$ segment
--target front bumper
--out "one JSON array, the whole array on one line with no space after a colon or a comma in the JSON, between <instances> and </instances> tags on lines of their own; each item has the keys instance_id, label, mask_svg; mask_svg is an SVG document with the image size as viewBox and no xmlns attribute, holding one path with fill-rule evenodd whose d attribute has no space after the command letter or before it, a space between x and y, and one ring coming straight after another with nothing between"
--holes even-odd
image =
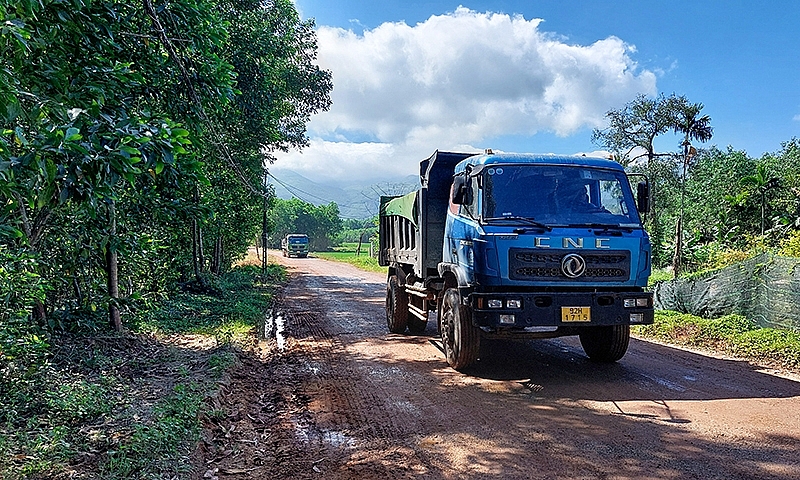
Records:
<instances>
[{"instance_id":1,"label":"front bumper","mask_svg":"<svg viewBox=\"0 0 800 480\"><path fill-rule=\"evenodd\" d=\"M569 328L574 327L610 325L629 325L652 324L654 320L653 295L649 292L511 292L509 293L473 293L469 295L468 301L473 313L473 324L478 327L520 329L535 327ZM489 307L499 305L499 309Z\"/></svg>"}]
</instances>

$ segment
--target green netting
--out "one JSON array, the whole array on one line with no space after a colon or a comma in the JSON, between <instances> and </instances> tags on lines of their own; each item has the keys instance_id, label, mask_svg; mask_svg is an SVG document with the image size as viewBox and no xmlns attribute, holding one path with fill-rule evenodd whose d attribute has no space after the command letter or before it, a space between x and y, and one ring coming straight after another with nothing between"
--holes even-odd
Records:
<instances>
[{"instance_id":1,"label":"green netting","mask_svg":"<svg viewBox=\"0 0 800 480\"><path fill-rule=\"evenodd\" d=\"M383 216L399 215L408 219L417 227L417 222L416 201L417 191L415 191L403 196L393 198L389 197L381 197L380 211L380 215Z\"/></svg>"},{"instance_id":2,"label":"green netting","mask_svg":"<svg viewBox=\"0 0 800 480\"><path fill-rule=\"evenodd\" d=\"M749 260L708 274L699 278L688 280L682 279L657 283L654 287L654 296L656 308L675 310L707 318L713 318L732 313L741 314L765 327L800 329L800 268L800 258L781 257L770 254L763 254Z\"/></svg>"}]
</instances>

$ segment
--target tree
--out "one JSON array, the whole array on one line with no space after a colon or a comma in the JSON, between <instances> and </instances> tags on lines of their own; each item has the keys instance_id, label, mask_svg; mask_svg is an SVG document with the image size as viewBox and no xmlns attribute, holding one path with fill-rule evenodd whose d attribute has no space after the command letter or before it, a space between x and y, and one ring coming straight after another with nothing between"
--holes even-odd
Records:
<instances>
[{"instance_id":1,"label":"tree","mask_svg":"<svg viewBox=\"0 0 800 480\"><path fill-rule=\"evenodd\" d=\"M80 312L91 314L98 302L108 303L110 318L115 319L114 309L134 293L167 288L186 279L187 265L206 269L205 252L213 250L211 269L219 273L246 249L259 222L260 205L269 193L261 181L269 152L306 145L305 126L311 114L328 107L332 76L315 65L316 40L312 22L301 22L291 1L205 0L73 2L22 0L0 0L0 63L0 245L33 260L24 264L46 284L47 297L33 296L41 320L47 310L60 311L58 322Z\"/></svg>"},{"instance_id":2,"label":"tree","mask_svg":"<svg viewBox=\"0 0 800 480\"><path fill-rule=\"evenodd\" d=\"M757 164L756 173L743 177L739 182L741 186L752 187L759 193L760 201L761 234L763 237L765 230L765 211L767 202L766 197L768 192L780 186L780 179L776 177L770 177L764 164Z\"/></svg>"},{"instance_id":3,"label":"tree","mask_svg":"<svg viewBox=\"0 0 800 480\"><path fill-rule=\"evenodd\" d=\"M703 104L692 104L683 96L679 96L674 93L668 96L661 94L654 98L641 94L622 108L617 110L610 110L605 114L610 124L604 129L594 129L591 140L596 144L612 152L612 156L627 167L645 172L651 183L652 213L646 221L649 227L653 248L653 262L657 265L664 265L666 257L664 235L666 218L661 204L669 199L663 193L676 181L673 160L675 152L657 152L654 143L656 138L670 131L684 134L684 144L688 144L688 139L707 140L711 136L710 118L706 116L698 117ZM637 161L641 158L646 158L644 165Z\"/></svg>"},{"instance_id":4,"label":"tree","mask_svg":"<svg viewBox=\"0 0 800 480\"><path fill-rule=\"evenodd\" d=\"M113 278L115 266L113 205L122 191L134 184L139 176L161 172L168 163L193 176L198 171L182 161L190 157L181 140L189 133L164 116L154 115L138 97L147 80L134 66L121 39L124 33L137 29L127 4L90 2L73 5L60 2L23 2L5 3L0 9L6 29L4 37L8 41L2 51L3 68L2 129L0 144L0 167L4 174L0 194L10 207L8 222L22 233L18 242L26 245L31 254L40 258L38 273L59 272L61 259L48 258L47 238L58 226L51 223L60 209L86 208L92 218L106 217L102 242L98 243L109 279L109 309L113 322L115 306ZM38 303L35 316L44 319L45 307Z\"/></svg>"},{"instance_id":5,"label":"tree","mask_svg":"<svg viewBox=\"0 0 800 480\"><path fill-rule=\"evenodd\" d=\"M699 116L704 106L700 103L692 104L684 97L676 97L674 107L676 111L673 127L674 132L684 134L684 139L682 143L683 150L679 215L676 227L675 252L673 258L673 274L677 278L680 273L682 265L683 225L684 203L686 176L690 161L696 156L696 149L691 146L691 140L706 142L713 137L713 129L710 124L712 119L707 115Z\"/></svg>"},{"instance_id":6,"label":"tree","mask_svg":"<svg viewBox=\"0 0 800 480\"><path fill-rule=\"evenodd\" d=\"M643 170L650 180L652 200L651 215L648 222L653 246L653 261L656 265L661 263L663 236L659 215L659 191L662 181L656 175L658 167L655 163L656 158L672 154L656 152L654 144L656 138L672 129L675 124L675 112L673 107L676 95L666 97L662 94L655 98L641 94L620 109L609 110L606 114L609 124L605 129L594 129L591 138L593 143L610 151L615 159L627 167L638 165L637 160L643 157L647 158ZM645 152L637 154L637 149L641 149Z\"/></svg>"},{"instance_id":7,"label":"tree","mask_svg":"<svg viewBox=\"0 0 800 480\"><path fill-rule=\"evenodd\" d=\"M338 205L332 202L326 205L316 206L297 199L284 200L276 199L271 216L274 222L271 232L271 241L273 246L279 246L281 239L288 233L305 233L309 238L309 248L313 250L327 250L330 246L334 237L341 231L342 222L339 216Z\"/></svg>"}]
</instances>

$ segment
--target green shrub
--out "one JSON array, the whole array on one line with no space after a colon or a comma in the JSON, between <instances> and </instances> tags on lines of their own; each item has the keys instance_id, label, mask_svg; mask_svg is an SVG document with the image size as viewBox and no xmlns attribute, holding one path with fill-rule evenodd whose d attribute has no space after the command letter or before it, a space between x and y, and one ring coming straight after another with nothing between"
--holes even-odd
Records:
<instances>
[{"instance_id":1,"label":"green shrub","mask_svg":"<svg viewBox=\"0 0 800 480\"><path fill-rule=\"evenodd\" d=\"M665 310L657 310L653 325L635 326L632 331L639 336L675 344L712 349L744 358L775 363L791 368L800 368L800 334L793 331L768 328L760 328L752 321L740 315L728 315L715 319L706 319L688 314Z\"/></svg>"},{"instance_id":2,"label":"green shrub","mask_svg":"<svg viewBox=\"0 0 800 480\"><path fill-rule=\"evenodd\" d=\"M783 256L800 258L800 230L794 230L789 233L787 237L780 242L777 254Z\"/></svg>"}]
</instances>

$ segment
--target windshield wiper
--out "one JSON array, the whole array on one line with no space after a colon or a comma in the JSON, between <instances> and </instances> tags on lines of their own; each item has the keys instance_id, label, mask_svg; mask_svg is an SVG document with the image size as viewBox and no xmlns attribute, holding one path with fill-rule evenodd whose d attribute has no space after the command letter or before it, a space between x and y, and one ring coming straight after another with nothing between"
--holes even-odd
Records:
<instances>
[{"instance_id":1,"label":"windshield wiper","mask_svg":"<svg viewBox=\"0 0 800 480\"><path fill-rule=\"evenodd\" d=\"M552 230L552 227L543 223L537 221L532 218L528 217L520 216L505 216L501 217L494 217L484 218L484 221L488 223L500 221L505 221L522 222L528 225L547 230L548 231Z\"/></svg>"},{"instance_id":2,"label":"windshield wiper","mask_svg":"<svg viewBox=\"0 0 800 480\"><path fill-rule=\"evenodd\" d=\"M617 230L629 232L633 232L633 227L629 226L624 226L620 224L614 224L592 223L577 223L566 225L569 227L583 227L602 230Z\"/></svg>"}]
</instances>

